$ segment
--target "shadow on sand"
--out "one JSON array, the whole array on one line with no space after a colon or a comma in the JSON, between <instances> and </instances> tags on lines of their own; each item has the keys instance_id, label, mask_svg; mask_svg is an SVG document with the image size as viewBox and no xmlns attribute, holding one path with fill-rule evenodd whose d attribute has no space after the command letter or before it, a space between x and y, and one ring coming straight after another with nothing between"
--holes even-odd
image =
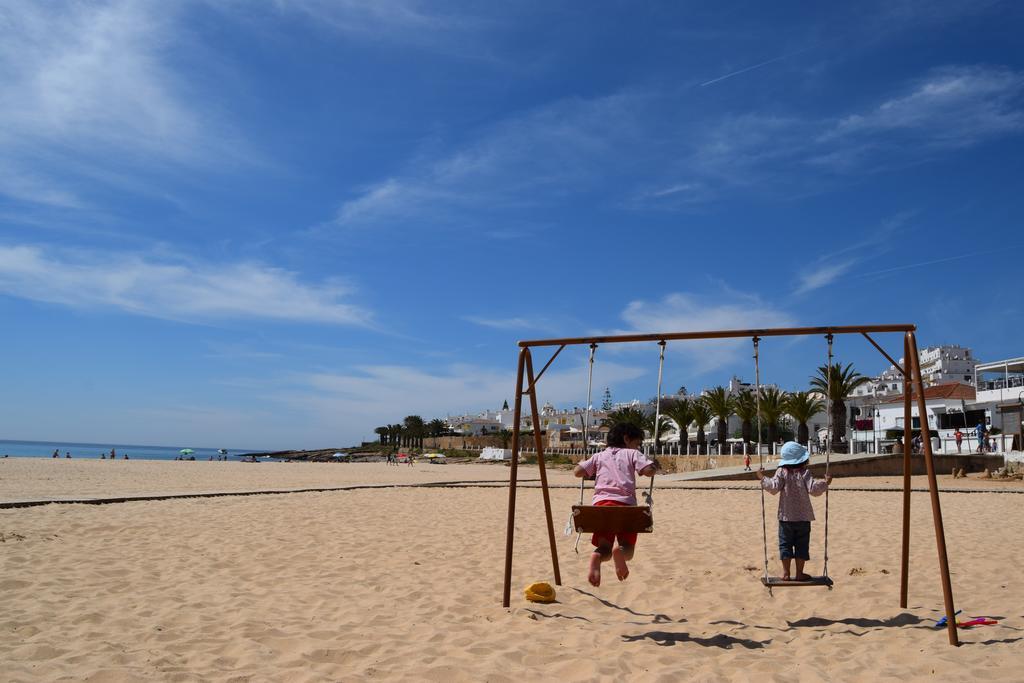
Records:
<instances>
[{"instance_id":1,"label":"shadow on sand","mask_svg":"<svg viewBox=\"0 0 1024 683\"><path fill-rule=\"evenodd\" d=\"M539 610L527 608L525 611L542 618L559 618L573 620L581 620L589 623L591 620L585 617L577 615L576 616L559 613L548 614Z\"/></svg>"},{"instance_id":2,"label":"shadow on sand","mask_svg":"<svg viewBox=\"0 0 1024 683\"><path fill-rule=\"evenodd\" d=\"M643 634L621 636L624 642L638 642L644 640L651 640L660 646L673 646L679 643L692 643L705 647L716 647L722 649L731 649L737 645L747 649L764 649L772 640L761 641L737 638L723 634L707 637L692 636L687 632L675 633L664 631L651 631Z\"/></svg>"},{"instance_id":3,"label":"shadow on sand","mask_svg":"<svg viewBox=\"0 0 1024 683\"><path fill-rule=\"evenodd\" d=\"M620 606L605 599L601 598L590 592L575 587L572 589L579 593L590 597L596 600L605 606L622 611L626 612L635 616L652 618L652 623L658 624L661 623L685 623L687 619L674 620L666 614L645 613L641 613L627 607Z\"/></svg>"},{"instance_id":4,"label":"shadow on sand","mask_svg":"<svg viewBox=\"0 0 1024 683\"><path fill-rule=\"evenodd\" d=\"M856 618L830 619L818 617L811 617L799 620L786 622L791 628L824 627L840 624L865 628L878 628L914 626L928 623L920 628L929 628L933 626L929 621L909 613L901 613L893 617L886 619Z\"/></svg>"}]
</instances>

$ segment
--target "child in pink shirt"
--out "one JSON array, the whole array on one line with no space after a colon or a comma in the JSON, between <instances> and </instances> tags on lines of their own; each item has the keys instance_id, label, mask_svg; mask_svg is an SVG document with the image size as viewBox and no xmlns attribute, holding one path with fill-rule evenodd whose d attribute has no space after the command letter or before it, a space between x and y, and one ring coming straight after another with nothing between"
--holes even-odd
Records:
<instances>
[{"instance_id":1,"label":"child in pink shirt","mask_svg":"<svg viewBox=\"0 0 1024 683\"><path fill-rule=\"evenodd\" d=\"M644 433L640 428L632 424L621 423L613 426L609 432L606 449L579 463L574 470L575 477L595 478L593 505L628 506L636 505L636 475L652 476L657 469L657 464L638 450L643 441ZM593 586L599 586L601 578L601 564L609 559L613 560L618 580L625 580L629 573L627 561L632 560L637 539L637 533L617 534L609 532L595 532L590 543L596 548L590 557L588 579Z\"/></svg>"}]
</instances>

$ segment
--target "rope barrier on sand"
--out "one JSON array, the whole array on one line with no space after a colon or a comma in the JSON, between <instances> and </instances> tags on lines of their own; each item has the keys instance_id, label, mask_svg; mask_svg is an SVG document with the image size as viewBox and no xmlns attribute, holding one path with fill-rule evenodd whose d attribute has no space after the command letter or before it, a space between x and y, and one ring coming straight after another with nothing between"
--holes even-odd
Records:
<instances>
[{"instance_id":1,"label":"rope barrier on sand","mask_svg":"<svg viewBox=\"0 0 1024 683\"><path fill-rule=\"evenodd\" d=\"M87 498L38 499L13 501L0 501L0 509L26 508L54 504L75 504L96 505L202 498L233 497L263 495L275 495L411 488L505 488L509 483L505 480L430 482L411 484L394 483L390 484L361 484L337 487L322 487L293 489L162 494ZM709 490L742 491L757 490L756 486L718 485L700 485L696 486L662 485L664 491L696 491ZM1001 489L939 488L940 493L972 494L989 493L1024 494L1024 489ZM833 487L833 491L901 493L903 488L895 487ZM526 480L524 488L541 488L538 480ZM548 489L576 489L575 485L565 485L551 484ZM929 493L928 488L911 488L912 493Z\"/></svg>"}]
</instances>

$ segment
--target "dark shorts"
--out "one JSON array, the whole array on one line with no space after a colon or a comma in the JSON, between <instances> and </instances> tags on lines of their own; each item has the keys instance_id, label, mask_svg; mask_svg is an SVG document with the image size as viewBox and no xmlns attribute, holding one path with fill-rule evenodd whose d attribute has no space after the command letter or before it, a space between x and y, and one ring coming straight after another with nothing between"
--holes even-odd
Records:
<instances>
[{"instance_id":1,"label":"dark shorts","mask_svg":"<svg viewBox=\"0 0 1024 683\"><path fill-rule=\"evenodd\" d=\"M595 532L592 536L591 542L594 547L598 547L603 541L610 545L614 545L617 540L619 546L635 546L638 538L638 533L630 533L616 534L612 532ZM628 506L628 504L619 501L607 500L603 500L594 503L595 506Z\"/></svg>"},{"instance_id":2,"label":"dark shorts","mask_svg":"<svg viewBox=\"0 0 1024 683\"><path fill-rule=\"evenodd\" d=\"M809 546L811 526L811 521L799 521L793 522L779 521L779 528L778 532L780 559L796 559L809 560Z\"/></svg>"}]
</instances>

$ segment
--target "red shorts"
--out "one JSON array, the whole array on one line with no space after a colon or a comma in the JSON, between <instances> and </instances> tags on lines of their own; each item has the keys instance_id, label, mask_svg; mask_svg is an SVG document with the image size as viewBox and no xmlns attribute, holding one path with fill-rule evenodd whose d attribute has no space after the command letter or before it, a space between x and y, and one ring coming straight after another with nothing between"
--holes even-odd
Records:
<instances>
[{"instance_id":1,"label":"red shorts","mask_svg":"<svg viewBox=\"0 0 1024 683\"><path fill-rule=\"evenodd\" d=\"M597 532L592 535L591 543L594 547L598 547L602 541L606 541L609 545L613 545L617 541L619 546L635 546L638 539L638 533L632 533L616 534L612 532ZM604 500L593 503L596 506L629 506L629 504L623 502L612 500Z\"/></svg>"}]
</instances>

